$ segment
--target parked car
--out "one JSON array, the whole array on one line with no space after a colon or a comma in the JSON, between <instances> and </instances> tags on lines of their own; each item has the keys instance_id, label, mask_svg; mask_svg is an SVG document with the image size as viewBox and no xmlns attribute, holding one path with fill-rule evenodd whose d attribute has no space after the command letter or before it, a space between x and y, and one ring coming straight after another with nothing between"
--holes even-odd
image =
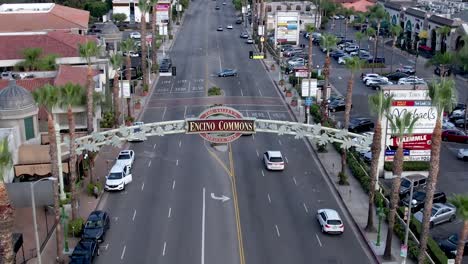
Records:
<instances>
[{"instance_id":1,"label":"parked car","mask_svg":"<svg viewBox=\"0 0 468 264\"><path fill-rule=\"evenodd\" d=\"M362 49L361 47L361 49L354 51L350 52L349 54L352 56L359 56L361 54L365 54L370 55L369 51L366 49Z\"/></svg>"},{"instance_id":2,"label":"parked car","mask_svg":"<svg viewBox=\"0 0 468 264\"><path fill-rule=\"evenodd\" d=\"M267 170L284 170L285 166L285 164L282 155L280 151L268 151L264 153L263 158L264 164Z\"/></svg>"},{"instance_id":3,"label":"parked car","mask_svg":"<svg viewBox=\"0 0 468 264\"><path fill-rule=\"evenodd\" d=\"M457 127L462 128L464 128L465 124L465 122L468 123L468 116L466 120L463 118L458 119L454 121L454 125Z\"/></svg>"},{"instance_id":4,"label":"parked car","mask_svg":"<svg viewBox=\"0 0 468 264\"><path fill-rule=\"evenodd\" d=\"M368 84L374 81L378 81L376 80L383 81L388 81L388 78L381 76L377 76L379 77L369 77L365 78L365 81L364 82L367 87L368 85Z\"/></svg>"},{"instance_id":5,"label":"parked car","mask_svg":"<svg viewBox=\"0 0 468 264\"><path fill-rule=\"evenodd\" d=\"M457 251L457 247L459 242L459 235L457 234L451 234L447 239L439 241L439 245L440 249L444 252L447 257L451 259L455 259ZM464 254L462 255L468 255L468 241L465 241Z\"/></svg>"},{"instance_id":6,"label":"parked car","mask_svg":"<svg viewBox=\"0 0 468 264\"><path fill-rule=\"evenodd\" d=\"M383 77L376 73L368 73L364 74L364 72L361 76L361 78L363 82L364 83L365 83L367 79L372 78L378 78Z\"/></svg>"},{"instance_id":7,"label":"parked car","mask_svg":"<svg viewBox=\"0 0 468 264\"><path fill-rule=\"evenodd\" d=\"M401 79L402 78L407 78L409 75L403 72L393 72L395 73L391 73L385 76L390 80L393 81L397 81Z\"/></svg>"},{"instance_id":8,"label":"parked car","mask_svg":"<svg viewBox=\"0 0 468 264\"><path fill-rule=\"evenodd\" d=\"M95 257L99 255L99 246L96 240L88 239L81 239L74 248L72 255L70 256L70 260L69 264L91 264L93 261Z\"/></svg>"},{"instance_id":9,"label":"parked car","mask_svg":"<svg viewBox=\"0 0 468 264\"><path fill-rule=\"evenodd\" d=\"M352 44L344 48L344 51L348 53L354 52L359 50L359 46L354 44Z\"/></svg>"},{"instance_id":10,"label":"parked car","mask_svg":"<svg viewBox=\"0 0 468 264\"><path fill-rule=\"evenodd\" d=\"M129 166L125 166L121 164L115 164L111 169L109 173L106 177L106 180L104 189L107 191L120 191L125 189L126 185L132 182L132 175Z\"/></svg>"},{"instance_id":11,"label":"parked car","mask_svg":"<svg viewBox=\"0 0 468 264\"><path fill-rule=\"evenodd\" d=\"M450 67L446 68L445 68L443 73L442 76L449 76L451 75L451 71ZM441 76L441 70L442 70L439 66L435 66L437 67L434 70L434 74Z\"/></svg>"},{"instance_id":12,"label":"parked car","mask_svg":"<svg viewBox=\"0 0 468 264\"><path fill-rule=\"evenodd\" d=\"M280 46L280 51L283 52L294 47L293 45L289 44L284 44Z\"/></svg>"},{"instance_id":13,"label":"parked car","mask_svg":"<svg viewBox=\"0 0 468 264\"><path fill-rule=\"evenodd\" d=\"M217 29L217 31L223 31L223 27L221 26L220 25Z\"/></svg>"},{"instance_id":14,"label":"parked car","mask_svg":"<svg viewBox=\"0 0 468 264\"><path fill-rule=\"evenodd\" d=\"M451 223L456 217L456 207L449 203L445 204L438 203L434 203L432 209L430 219L430 228L434 227L434 225L435 225L450 221ZM422 222L423 214L424 213L420 211L420 212L415 213L414 216L419 222Z\"/></svg>"},{"instance_id":15,"label":"parked car","mask_svg":"<svg viewBox=\"0 0 468 264\"><path fill-rule=\"evenodd\" d=\"M298 53L304 52L303 51L303 49L299 47L293 47L291 48L290 48L284 51L283 56L287 57L291 57Z\"/></svg>"},{"instance_id":16,"label":"parked car","mask_svg":"<svg viewBox=\"0 0 468 264\"><path fill-rule=\"evenodd\" d=\"M240 38L244 38L245 39L249 38L249 36L247 32L244 32L240 34Z\"/></svg>"},{"instance_id":17,"label":"parked car","mask_svg":"<svg viewBox=\"0 0 468 264\"><path fill-rule=\"evenodd\" d=\"M385 58L383 57L377 57L373 58L371 55L371 57L367 59L368 63L380 63L385 64Z\"/></svg>"},{"instance_id":18,"label":"parked car","mask_svg":"<svg viewBox=\"0 0 468 264\"><path fill-rule=\"evenodd\" d=\"M366 132L370 131L374 129L374 124L369 118L359 117L357 118L353 118L350 120L350 124L348 128L349 131L355 133L359 133Z\"/></svg>"},{"instance_id":19,"label":"parked car","mask_svg":"<svg viewBox=\"0 0 468 264\"><path fill-rule=\"evenodd\" d=\"M406 65L402 67L396 69L396 72L400 72L405 73L409 75L411 75L415 74L416 71L415 70L414 66Z\"/></svg>"},{"instance_id":20,"label":"parked car","mask_svg":"<svg viewBox=\"0 0 468 264\"><path fill-rule=\"evenodd\" d=\"M344 100L336 100L334 101L329 103L328 106L329 111L333 112L344 111L345 111L345 105L346 105Z\"/></svg>"},{"instance_id":21,"label":"parked car","mask_svg":"<svg viewBox=\"0 0 468 264\"><path fill-rule=\"evenodd\" d=\"M135 154L133 150L121 150L116 160L115 164L119 164L123 166L129 166L130 168L134 165L133 164L135 158Z\"/></svg>"},{"instance_id":22,"label":"parked car","mask_svg":"<svg viewBox=\"0 0 468 264\"><path fill-rule=\"evenodd\" d=\"M413 193L413 198L411 202L411 206L412 212L416 212L422 209L424 206L426 196L426 192L424 191L415 191L417 192ZM447 202L447 198L444 192L439 191L435 191L434 194L433 199L433 203L439 203L443 204ZM401 200L402 204L408 207L410 202L409 198L411 197L407 196L405 198Z\"/></svg>"},{"instance_id":23,"label":"parked car","mask_svg":"<svg viewBox=\"0 0 468 264\"><path fill-rule=\"evenodd\" d=\"M351 56L347 54L345 54L345 55L338 58L338 64L343 65L347 64L346 63L346 60L351 58L353 56Z\"/></svg>"},{"instance_id":24,"label":"parked car","mask_svg":"<svg viewBox=\"0 0 468 264\"><path fill-rule=\"evenodd\" d=\"M444 130L455 129L456 127L454 123L453 125L453 123L449 121L444 119L442 123L442 129Z\"/></svg>"},{"instance_id":25,"label":"parked car","mask_svg":"<svg viewBox=\"0 0 468 264\"><path fill-rule=\"evenodd\" d=\"M457 153L457 157L460 159L465 160L463 161L468 161L468 149L459 149Z\"/></svg>"},{"instance_id":26,"label":"parked car","mask_svg":"<svg viewBox=\"0 0 468 264\"><path fill-rule=\"evenodd\" d=\"M339 215L338 212L332 209L318 209L316 217L321 229L322 233L327 233L342 234L344 231L344 224Z\"/></svg>"},{"instance_id":27,"label":"parked car","mask_svg":"<svg viewBox=\"0 0 468 264\"><path fill-rule=\"evenodd\" d=\"M252 38L250 36L246 41L247 44L253 44L254 42Z\"/></svg>"},{"instance_id":28,"label":"parked car","mask_svg":"<svg viewBox=\"0 0 468 264\"><path fill-rule=\"evenodd\" d=\"M468 143L468 135L466 135L463 131L457 130L446 130L442 132L442 140L445 141L455 142L462 143Z\"/></svg>"},{"instance_id":29,"label":"parked car","mask_svg":"<svg viewBox=\"0 0 468 264\"><path fill-rule=\"evenodd\" d=\"M228 29L233 29L233 28L232 24L229 24L225 27Z\"/></svg>"},{"instance_id":30,"label":"parked car","mask_svg":"<svg viewBox=\"0 0 468 264\"><path fill-rule=\"evenodd\" d=\"M372 80L372 81L367 83L367 86L373 89L377 90L381 90L384 86L390 85L394 84L393 83L387 80L379 79L377 80Z\"/></svg>"},{"instance_id":31,"label":"parked car","mask_svg":"<svg viewBox=\"0 0 468 264\"><path fill-rule=\"evenodd\" d=\"M130 38L135 39L141 39L141 35L140 32L134 31L136 32L131 32L130 34Z\"/></svg>"},{"instance_id":32,"label":"parked car","mask_svg":"<svg viewBox=\"0 0 468 264\"><path fill-rule=\"evenodd\" d=\"M219 10L220 8L221 7L217 6L216 5L215 10Z\"/></svg>"},{"instance_id":33,"label":"parked car","mask_svg":"<svg viewBox=\"0 0 468 264\"><path fill-rule=\"evenodd\" d=\"M411 186L413 183L413 190L419 190L424 189L427 183L427 177L423 175L419 174L414 174L403 177L402 176L399 192L400 197L402 198L406 196L406 195L410 193Z\"/></svg>"},{"instance_id":34,"label":"parked car","mask_svg":"<svg viewBox=\"0 0 468 264\"><path fill-rule=\"evenodd\" d=\"M98 241L100 243L104 241L107 230L110 228L110 218L107 212L98 210L91 212L87 219L83 229L82 236L83 239L92 239Z\"/></svg>"},{"instance_id":35,"label":"parked car","mask_svg":"<svg viewBox=\"0 0 468 264\"><path fill-rule=\"evenodd\" d=\"M233 69L223 69L222 71L218 72L218 77L224 77L233 76L237 76L237 70Z\"/></svg>"},{"instance_id":36,"label":"parked car","mask_svg":"<svg viewBox=\"0 0 468 264\"><path fill-rule=\"evenodd\" d=\"M237 19L235 23L238 24L242 24L243 20L242 22L242 19Z\"/></svg>"},{"instance_id":37,"label":"parked car","mask_svg":"<svg viewBox=\"0 0 468 264\"><path fill-rule=\"evenodd\" d=\"M330 57L334 58L334 59L338 60L338 58L346 55L346 53L342 50L336 50L330 53Z\"/></svg>"}]
</instances>

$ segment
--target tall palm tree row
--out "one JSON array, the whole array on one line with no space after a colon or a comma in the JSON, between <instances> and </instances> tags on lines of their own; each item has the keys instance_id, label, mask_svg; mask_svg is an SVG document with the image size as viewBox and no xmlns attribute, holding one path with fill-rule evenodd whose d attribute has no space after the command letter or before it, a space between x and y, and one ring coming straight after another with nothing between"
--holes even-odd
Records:
<instances>
[{"instance_id":1,"label":"tall palm tree row","mask_svg":"<svg viewBox=\"0 0 468 264\"><path fill-rule=\"evenodd\" d=\"M431 101L437 112L436 124L432 135L431 150L431 154L429 166L429 174L426 189L426 197L423 211L422 228L420 238L420 252L425 252L427 248L427 244L429 235L430 219L433 202L433 198L439 174L442 125L442 119L445 111L450 111L453 105L456 96L455 93L455 84L453 80L444 78L436 82L429 83L429 94ZM424 263L425 258L425 254L421 253L418 257L418 263L420 264Z\"/></svg>"},{"instance_id":2,"label":"tall palm tree row","mask_svg":"<svg viewBox=\"0 0 468 264\"><path fill-rule=\"evenodd\" d=\"M363 61L358 57L351 57L346 59L346 68L350 70L350 77L348 81L346 93L345 106L344 125L344 129L347 129L349 127L350 117L350 113L352 105L352 100L354 80L355 73L361 69L363 65ZM347 150L343 149L341 153L341 171L339 177L339 184L348 185L346 174L346 170Z\"/></svg>"},{"instance_id":3,"label":"tall palm tree row","mask_svg":"<svg viewBox=\"0 0 468 264\"><path fill-rule=\"evenodd\" d=\"M149 78L147 70L147 45L146 38L147 32L146 25L147 27L146 18L146 14L148 14L150 10L151 6L151 4L147 1L149 0L139 0L138 2L138 6L140 10L141 14L141 50L142 52L141 61L143 76L143 86L148 86L149 84L148 78L149 80Z\"/></svg>"},{"instance_id":4,"label":"tall palm tree row","mask_svg":"<svg viewBox=\"0 0 468 264\"><path fill-rule=\"evenodd\" d=\"M114 74L113 81L113 95L114 117L114 127L117 127L120 116L120 111L119 88L119 70L121 70L123 63L123 58L121 54L119 53L118 53L111 55L110 62L115 72Z\"/></svg>"},{"instance_id":5,"label":"tall palm tree row","mask_svg":"<svg viewBox=\"0 0 468 264\"><path fill-rule=\"evenodd\" d=\"M54 107L58 105L59 101L59 90L54 86L48 84L41 88L33 91L32 95L36 103L46 109L47 113L47 118L49 142L50 150L49 150L51 166L51 171L52 177L56 177L58 182L59 173L58 164L59 158L57 152L57 146L55 125L54 117L52 111ZM64 263L63 248L63 233L60 218L60 209L59 196L58 183L53 183L54 199L54 208L56 231L56 241L57 249L56 247L57 261L59 263Z\"/></svg>"},{"instance_id":6,"label":"tall palm tree row","mask_svg":"<svg viewBox=\"0 0 468 264\"><path fill-rule=\"evenodd\" d=\"M382 91L377 93L369 96L368 103L372 114L376 116L374 133L373 138L373 142L371 146L371 161L370 172L371 176L369 192L369 198L368 213L367 224L365 228L366 231L371 232L375 231L374 222L374 200L376 188L375 189L378 176L378 163L380 154L382 150L382 147L380 143L382 139L382 120L385 115L388 115L392 102L393 96L386 97Z\"/></svg>"},{"instance_id":7,"label":"tall palm tree row","mask_svg":"<svg viewBox=\"0 0 468 264\"><path fill-rule=\"evenodd\" d=\"M383 257L386 259L392 259L392 237L393 239L395 221L396 211L399 201L399 191L401 183L401 177L403 170L404 155L403 150L403 137L412 135L415 124L419 118L408 112L407 112L401 116L390 115L386 115L388 120L389 121L393 136L398 138L398 147L393 160L393 168L392 191L390 199L390 209L388 217L388 229L387 233L384 253Z\"/></svg>"},{"instance_id":8,"label":"tall palm tree row","mask_svg":"<svg viewBox=\"0 0 468 264\"><path fill-rule=\"evenodd\" d=\"M126 66L125 68L126 78L129 83L131 83L131 76L132 72L131 68L132 64L131 62L130 51L135 51L136 49L136 45L132 38L131 40L130 38L121 43L121 50L127 54L126 59ZM130 119L132 118L131 111L130 102L131 104L131 98L127 98L127 111L128 111L127 115Z\"/></svg>"},{"instance_id":9,"label":"tall palm tree row","mask_svg":"<svg viewBox=\"0 0 468 264\"><path fill-rule=\"evenodd\" d=\"M78 216L78 211L76 182L77 178L76 171L76 165L77 159L76 155L75 134L75 118L73 112L73 107L85 105L86 97L85 90L79 85L69 83L59 88L59 106L63 109L67 109L67 116L69 131L69 153L70 160L69 164L70 180L71 202L72 211L71 212L71 219L75 220Z\"/></svg>"},{"instance_id":10,"label":"tall palm tree row","mask_svg":"<svg viewBox=\"0 0 468 264\"><path fill-rule=\"evenodd\" d=\"M468 194L462 195L455 195L448 200L457 208L457 214L463 222L462 228L458 236L458 243L456 251L455 264L461 264L464 253L465 244L468 238Z\"/></svg>"},{"instance_id":11,"label":"tall palm tree row","mask_svg":"<svg viewBox=\"0 0 468 264\"><path fill-rule=\"evenodd\" d=\"M152 17L151 21L152 29L152 54L151 52L152 58L152 63L153 67L152 71L153 71L158 68L157 67L157 40L158 33L157 20L157 6L158 0L149 0L150 5L152 9Z\"/></svg>"},{"instance_id":12,"label":"tall palm tree row","mask_svg":"<svg viewBox=\"0 0 468 264\"><path fill-rule=\"evenodd\" d=\"M0 228L0 250L0 263L11 264L15 263L15 260L13 250L12 235L14 223L14 219L15 215L13 206L11 204L5 184L4 179L6 172L10 170L12 163L12 156L8 144L9 143L7 138L5 138L0 141Z\"/></svg>"},{"instance_id":13,"label":"tall palm tree row","mask_svg":"<svg viewBox=\"0 0 468 264\"><path fill-rule=\"evenodd\" d=\"M396 43L399 37L403 31L403 28L399 25L391 25L390 28L390 32L393 38L392 46L391 61L390 65L391 69L390 72L393 72L393 66L394 52L396 48Z\"/></svg>"},{"instance_id":14,"label":"tall palm tree row","mask_svg":"<svg viewBox=\"0 0 468 264\"><path fill-rule=\"evenodd\" d=\"M381 4L378 4L371 6L368 10L371 19L372 19L377 23L377 27L376 34L374 40L374 58L377 58L378 37L379 36L381 24L387 15L387 14L384 8ZM372 72L374 72L375 64L376 63L372 63Z\"/></svg>"},{"instance_id":15,"label":"tall palm tree row","mask_svg":"<svg viewBox=\"0 0 468 264\"><path fill-rule=\"evenodd\" d=\"M86 61L88 67L87 78L87 131L90 135L93 131L93 121L94 113L93 104L94 106L93 99L93 95L95 90L95 86L93 78L93 71L92 64L94 59L98 56L99 52L99 47L95 41L88 41L83 44L79 44L79 52L80 56Z\"/></svg>"},{"instance_id":16,"label":"tall palm tree row","mask_svg":"<svg viewBox=\"0 0 468 264\"><path fill-rule=\"evenodd\" d=\"M321 104L322 124L327 120L326 97L326 93L329 86L330 66L330 51L335 48L336 48L338 42L338 38L334 35L330 34L323 34L320 41L320 47L324 49L326 49L326 56L323 73L325 77L325 84L323 88L322 89L322 102Z\"/></svg>"}]
</instances>

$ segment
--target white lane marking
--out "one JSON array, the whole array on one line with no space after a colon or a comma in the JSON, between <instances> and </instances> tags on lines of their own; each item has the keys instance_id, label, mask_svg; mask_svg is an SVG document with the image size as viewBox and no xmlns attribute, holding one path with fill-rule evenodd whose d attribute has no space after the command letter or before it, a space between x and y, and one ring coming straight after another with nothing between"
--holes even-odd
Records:
<instances>
[{"instance_id":1,"label":"white lane marking","mask_svg":"<svg viewBox=\"0 0 468 264\"><path fill-rule=\"evenodd\" d=\"M270 120L272 119L269 111L267 113Z\"/></svg>"},{"instance_id":2,"label":"white lane marking","mask_svg":"<svg viewBox=\"0 0 468 264\"><path fill-rule=\"evenodd\" d=\"M165 256L166 252L166 244L167 246L166 242L166 240L164 243L162 255Z\"/></svg>"},{"instance_id":3,"label":"white lane marking","mask_svg":"<svg viewBox=\"0 0 468 264\"><path fill-rule=\"evenodd\" d=\"M271 204L271 198L269 194L269 192L267 195L269 203Z\"/></svg>"},{"instance_id":4,"label":"white lane marking","mask_svg":"<svg viewBox=\"0 0 468 264\"><path fill-rule=\"evenodd\" d=\"M181 148L181 139L179 142L179 148Z\"/></svg>"},{"instance_id":5,"label":"white lane marking","mask_svg":"<svg viewBox=\"0 0 468 264\"><path fill-rule=\"evenodd\" d=\"M179 162L179 160L176 160L176 166L178 166Z\"/></svg>"},{"instance_id":6,"label":"white lane marking","mask_svg":"<svg viewBox=\"0 0 468 264\"><path fill-rule=\"evenodd\" d=\"M285 155L285 159L286 163L289 163L287 157Z\"/></svg>"},{"instance_id":7,"label":"white lane marking","mask_svg":"<svg viewBox=\"0 0 468 264\"><path fill-rule=\"evenodd\" d=\"M161 119L163 120L161 121L164 121L164 117L166 113L167 107L164 107L163 114Z\"/></svg>"},{"instance_id":8,"label":"white lane marking","mask_svg":"<svg viewBox=\"0 0 468 264\"><path fill-rule=\"evenodd\" d=\"M121 260L123 260L125 254L126 246L125 244L121 255Z\"/></svg>"},{"instance_id":9,"label":"white lane marking","mask_svg":"<svg viewBox=\"0 0 468 264\"><path fill-rule=\"evenodd\" d=\"M186 116L187 110L187 106L185 106L184 115L184 119Z\"/></svg>"},{"instance_id":10,"label":"white lane marking","mask_svg":"<svg viewBox=\"0 0 468 264\"><path fill-rule=\"evenodd\" d=\"M320 246L321 248L322 246L322 244L320 240L318 235L316 234L315 234L318 242Z\"/></svg>"},{"instance_id":11,"label":"white lane marking","mask_svg":"<svg viewBox=\"0 0 468 264\"><path fill-rule=\"evenodd\" d=\"M303 203L304 208L306 212L306 215L308 213L308 209L305 203Z\"/></svg>"},{"instance_id":12,"label":"white lane marking","mask_svg":"<svg viewBox=\"0 0 468 264\"><path fill-rule=\"evenodd\" d=\"M205 262L205 210L206 212L205 203L205 196L206 191L204 187L203 189L203 198L202 215L202 234L201 257L201 264L204 264Z\"/></svg>"},{"instance_id":13,"label":"white lane marking","mask_svg":"<svg viewBox=\"0 0 468 264\"><path fill-rule=\"evenodd\" d=\"M145 183L143 182L142 184L141 191L143 191Z\"/></svg>"},{"instance_id":14,"label":"white lane marking","mask_svg":"<svg viewBox=\"0 0 468 264\"><path fill-rule=\"evenodd\" d=\"M256 151L257 157L259 157L259 153L257 149Z\"/></svg>"},{"instance_id":15,"label":"white lane marking","mask_svg":"<svg viewBox=\"0 0 468 264\"><path fill-rule=\"evenodd\" d=\"M154 150L156 148L156 144L154 144L153 147Z\"/></svg>"},{"instance_id":16,"label":"white lane marking","mask_svg":"<svg viewBox=\"0 0 468 264\"><path fill-rule=\"evenodd\" d=\"M241 93L241 96L244 96L242 89L240 89Z\"/></svg>"},{"instance_id":17,"label":"white lane marking","mask_svg":"<svg viewBox=\"0 0 468 264\"><path fill-rule=\"evenodd\" d=\"M151 159L148 164L148 167L152 166L151 165L151 161L152 163Z\"/></svg>"},{"instance_id":18,"label":"white lane marking","mask_svg":"<svg viewBox=\"0 0 468 264\"><path fill-rule=\"evenodd\" d=\"M133 222L135 219L136 214L136 210L135 208L134 213L132 219Z\"/></svg>"},{"instance_id":19,"label":"white lane marking","mask_svg":"<svg viewBox=\"0 0 468 264\"><path fill-rule=\"evenodd\" d=\"M281 140L278 140L279 144L282 145L282 144Z\"/></svg>"},{"instance_id":20,"label":"white lane marking","mask_svg":"<svg viewBox=\"0 0 468 264\"><path fill-rule=\"evenodd\" d=\"M171 214L172 210L170 206L168 213L168 218L171 218Z\"/></svg>"},{"instance_id":21,"label":"white lane marking","mask_svg":"<svg viewBox=\"0 0 468 264\"><path fill-rule=\"evenodd\" d=\"M263 97L262 93L259 87L258 90L260 94L261 97Z\"/></svg>"},{"instance_id":22,"label":"white lane marking","mask_svg":"<svg viewBox=\"0 0 468 264\"><path fill-rule=\"evenodd\" d=\"M277 225L275 225L277 236L280 237L280 234L279 229Z\"/></svg>"},{"instance_id":23,"label":"white lane marking","mask_svg":"<svg viewBox=\"0 0 468 264\"><path fill-rule=\"evenodd\" d=\"M173 180L172 189L174 190L176 182L177 181Z\"/></svg>"},{"instance_id":24,"label":"white lane marking","mask_svg":"<svg viewBox=\"0 0 468 264\"><path fill-rule=\"evenodd\" d=\"M191 82L189 82L188 87L187 91L188 90L189 93L190 91ZM185 115L184 116L185 118Z\"/></svg>"},{"instance_id":25,"label":"white lane marking","mask_svg":"<svg viewBox=\"0 0 468 264\"><path fill-rule=\"evenodd\" d=\"M297 186L297 182L294 176L293 179L293 180L296 186Z\"/></svg>"},{"instance_id":26,"label":"white lane marking","mask_svg":"<svg viewBox=\"0 0 468 264\"><path fill-rule=\"evenodd\" d=\"M263 169L261 172L262 172L262 176L265 176Z\"/></svg>"},{"instance_id":27,"label":"white lane marking","mask_svg":"<svg viewBox=\"0 0 468 264\"><path fill-rule=\"evenodd\" d=\"M172 93L173 87L175 82L172 82L170 90L170 93Z\"/></svg>"}]
</instances>

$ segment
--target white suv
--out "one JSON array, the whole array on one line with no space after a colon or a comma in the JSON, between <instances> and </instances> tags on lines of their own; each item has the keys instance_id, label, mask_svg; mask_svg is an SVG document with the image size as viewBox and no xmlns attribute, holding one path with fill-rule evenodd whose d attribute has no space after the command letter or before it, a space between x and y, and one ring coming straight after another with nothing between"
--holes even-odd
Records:
<instances>
[{"instance_id":1,"label":"white suv","mask_svg":"<svg viewBox=\"0 0 468 264\"><path fill-rule=\"evenodd\" d=\"M123 165L119 164L115 164L111 169L109 173L106 177L106 181L104 189L107 191L117 191L124 190L126 185L131 182L132 182L132 175L130 171L130 167L128 166Z\"/></svg>"},{"instance_id":2,"label":"white suv","mask_svg":"<svg viewBox=\"0 0 468 264\"><path fill-rule=\"evenodd\" d=\"M319 209L317 212L317 220L321 228L322 233L329 233L342 234L344 231L344 224L336 210L330 209Z\"/></svg>"},{"instance_id":3,"label":"white suv","mask_svg":"<svg viewBox=\"0 0 468 264\"><path fill-rule=\"evenodd\" d=\"M268 170L284 170L285 167L281 152L279 151L267 151L266 153L265 151L263 158L265 166Z\"/></svg>"}]
</instances>

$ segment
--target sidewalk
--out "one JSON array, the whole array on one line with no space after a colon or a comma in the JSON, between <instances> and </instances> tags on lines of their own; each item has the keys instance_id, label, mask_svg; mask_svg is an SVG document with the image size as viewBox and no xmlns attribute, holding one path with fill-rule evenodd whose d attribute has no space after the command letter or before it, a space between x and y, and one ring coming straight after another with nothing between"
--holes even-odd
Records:
<instances>
[{"instance_id":1,"label":"sidewalk","mask_svg":"<svg viewBox=\"0 0 468 264\"><path fill-rule=\"evenodd\" d=\"M53 210L46 211L42 208L38 208L37 219L40 241L41 245L45 241L45 245L41 253L42 263L50 264L55 263L56 255L56 242ZM20 208L16 209L14 232L23 234L23 247L25 259L25 263L32 264L37 263L34 233L32 219L32 210L30 206L29 208ZM104 183L105 177L120 149L109 146L103 146L100 150L95 159L94 174L97 182ZM87 186L90 181L89 177L85 177L83 183L82 187L78 192L79 216L85 220L90 212L102 208L101 200L107 196L103 191L97 199L87 193ZM141 106L138 110L132 104L132 113L137 121L141 120L145 107L149 100L159 78L158 74L152 74L150 80L151 83L149 92L147 96L143 96L139 94L134 95L133 102L140 100ZM180 25L174 25L172 31L174 38L171 40L166 40L158 50L158 59L163 54L163 47L166 53L170 51L176 38L184 19ZM68 237L68 243L71 251L79 239ZM22 249L20 249L16 257L16 263L23 263L23 258ZM47 230L52 230L48 239L47 236ZM69 257L65 256L67 264Z\"/></svg>"},{"instance_id":2,"label":"sidewalk","mask_svg":"<svg viewBox=\"0 0 468 264\"><path fill-rule=\"evenodd\" d=\"M353 177L348 167L347 172L349 179L350 186L344 186L338 185L338 178L337 176L341 166L341 156L330 144L327 148L329 152L321 153L316 152L320 163L332 185L339 195L340 198L347 209L347 213L352 216L357 230L362 236L373 253L377 263L401 263L400 251L400 247L402 243L397 236L393 233L392 246L392 251L394 259L390 261L383 260L382 257L385 246L385 240L388 226L386 222L382 220L381 233L381 247L374 246L377 239L377 233L370 233L363 230L367 223L368 203L368 196L362 188L359 182ZM276 64L271 56L262 61L279 94L284 98L289 108L294 115L297 122L304 122L304 111L300 104L296 107L290 107L291 97L286 97L282 87L278 86L280 75L280 67ZM377 228L378 217L374 214L375 223ZM408 258L406 263L416 263ZM275 64L275 70L270 69L272 64ZM293 88L293 96L298 94ZM314 143L309 145L316 150ZM291 87L291 85L285 81L285 85ZM287 79L283 74L283 77L286 81ZM332 87L332 90L337 90Z\"/></svg>"}]
</instances>

